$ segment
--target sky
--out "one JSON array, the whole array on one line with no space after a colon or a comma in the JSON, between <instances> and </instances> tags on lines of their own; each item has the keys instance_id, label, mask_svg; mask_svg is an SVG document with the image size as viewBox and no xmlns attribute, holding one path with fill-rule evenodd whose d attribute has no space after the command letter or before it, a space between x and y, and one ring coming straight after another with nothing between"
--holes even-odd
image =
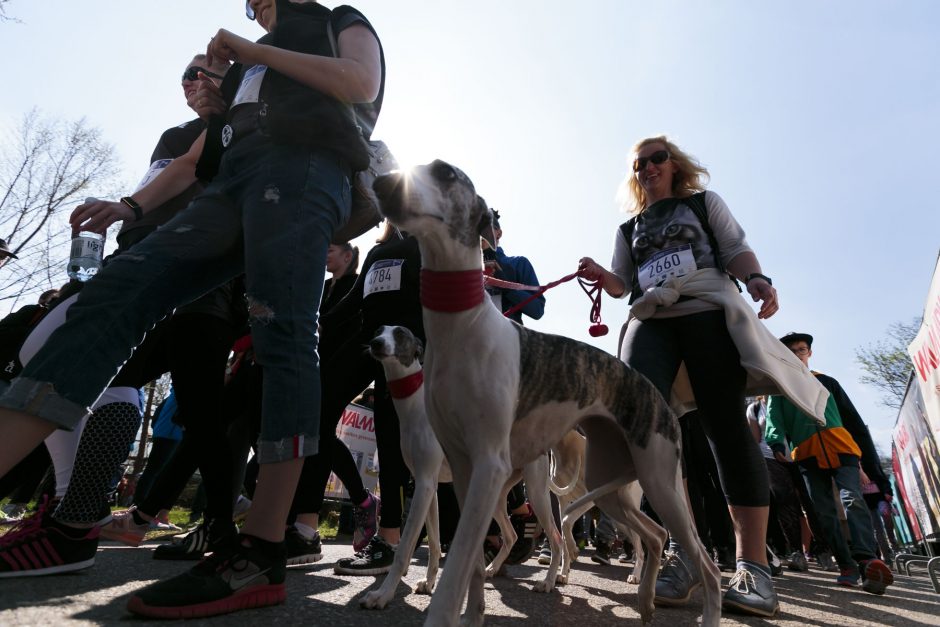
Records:
<instances>
[{"instance_id":1,"label":"sky","mask_svg":"<svg viewBox=\"0 0 940 627\"><path fill-rule=\"evenodd\" d=\"M940 135L939 2L854 0L763 2L743 0L637 2L632 0L534 1L362 0L355 5L371 19L382 41L388 64L385 104L374 137L385 140L404 166L443 158L464 170L490 205L500 211L505 252L530 258L543 285L572 273L583 255L609 266L616 229L627 217L613 200L637 139L664 133L708 167L711 188L725 199L779 293L781 311L765 323L777 337L794 330L816 336L811 366L838 378L869 425L878 448L887 454L896 411L879 404L880 391L861 384L854 351L883 339L890 324L921 316L940 246L940 214L932 197ZM162 2L11 0L4 7L20 23L0 22L0 58L4 59L5 88L0 91L0 126L11 127L31 108L69 119L84 118L116 146L129 192L144 173L161 131L193 118L180 89L180 74L220 27L255 40L263 34L237 0L166 0ZM588 336L590 302L573 282L548 291L545 317L526 326L583 340L613 353L628 310L626 301L603 298L602 315L611 333L599 339ZM380 231L376 230L357 240L364 255Z\"/></svg>"}]
</instances>

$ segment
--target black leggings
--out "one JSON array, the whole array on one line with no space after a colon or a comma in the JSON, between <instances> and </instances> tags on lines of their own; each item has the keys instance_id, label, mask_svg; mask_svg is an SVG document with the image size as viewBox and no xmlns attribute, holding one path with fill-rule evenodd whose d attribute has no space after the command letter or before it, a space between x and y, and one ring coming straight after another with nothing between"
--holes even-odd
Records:
<instances>
[{"instance_id":1,"label":"black leggings","mask_svg":"<svg viewBox=\"0 0 940 627\"><path fill-rule=\"evenodd\" d=\"M307 458L292 508L295 513L318 513L322 507L325 489L331 469L335 472L349 493L353 504L360 504L368 496L362 483L358 468L348 448L334 433L346 406L374 381L375 394L374 417L375 434L380 464L379 484L382 501L380 526L386 528L400 528L404 494L410 475L401 455L398 417L387 389L383 367L364 350L369 339L359 335L349 339L321 366L322 392L319 450L318 454Z\"/></svg>"},{"instance_id":2,"label":"black leggings","mask_svg":"<svg viewBox=\"0 0 940 627\"><path fill-rule=\"evenodd\" d=\"M677 317L631 321L623 341L621 357L627 364L647 377L668 401L680 363L685 363L703 427L715 456L723 490L730 505L760 507L769 505L769 483L765 462L749 428L745 413L745 395L746 373L740 363L740 356L727 329L723 311L717 310Z\"/></svg>"}]
</instances>

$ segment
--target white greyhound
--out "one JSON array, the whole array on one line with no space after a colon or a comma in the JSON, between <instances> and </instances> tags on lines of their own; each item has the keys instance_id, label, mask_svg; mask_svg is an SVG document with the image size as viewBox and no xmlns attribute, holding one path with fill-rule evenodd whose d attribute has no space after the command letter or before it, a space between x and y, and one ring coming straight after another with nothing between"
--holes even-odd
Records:
<instances>
[{"instance_id":1,"label":"white greyhound","mask_svg":"<svg viewBox=\"0 0 940 627\"><path fill-rule=\"evenodd\" d=\"M425 398L429 419L450 464L462 514L446 568L428 609L427 626L456 626L463 599L468 598L463 625L481 625L484 617L484 566L480 550L491 515L504 492L496 489L519 477L521 470L578 424L587 435L586 480L601 508L639 533L653 556L661 553L663 531L637 509L620 509L615 489L637 479L654 508L689 555L702 580L704 593L703 626L716 627L720 620L720 574L697 537L686 502L680 469L679 429L675 415L647 379L604 351L564 337L536 333L506 319L484 294L480 236L493 240L491 212L464 173L441 160L405 173L397 172L377 178L374 185L384 217L418 239L422 257L421 299L427 340ZM657 560L648 559L638 591L640 616L645 623L652 619Z\"/></svg>"},{"instance_id":2,"label":"white greyhound","mask_svg":"<svg viewBox=\"0 0 940 627\"><path fill-rule=\"evenodd\" d=\"M399 421L402 457L415 479L415 489L409 514L392 567L379 588L366 593L359 602L363 608L384 609L393 597L398 584L406 573L424 521L428 537L429 560L425 579L417 583L416 593L432 594L441 558L437 493L437 482L452 482L451 471L437 438L429 423L425 407L422 366L419 360L422 350L421 342L409 329L398 326L382 326L369 344L370 355L382 364ZM543 455L527 465L526 472L533 508L542 512L540 520L557 540L560 549L560 535L552 520L548 495L547 458ZM494 518L498 521L504 542L499 553L486 570L491 577L498 571L517 536L505 511L505 493L495 508ZM536 591L546 592L553 588L560 560L535 587Z\"/></svg>"}]
</instances>

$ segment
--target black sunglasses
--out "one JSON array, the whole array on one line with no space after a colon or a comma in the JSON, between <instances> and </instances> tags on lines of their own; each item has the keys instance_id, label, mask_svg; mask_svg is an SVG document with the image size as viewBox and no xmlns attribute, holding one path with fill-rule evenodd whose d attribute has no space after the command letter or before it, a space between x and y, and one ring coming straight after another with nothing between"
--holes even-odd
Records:
<instances>
[{"instance_id":1,"label":"black sunglasses","mask_svg":"<svg viewBox=\"0 0 940 627\"><path fill-rule=\"evenodd\" d=\"M255 14L254 10L250 7L250 0L246 0L245 7L246 15L249 20L255 20Z\"/></svg>"},{"instance_id":2,"label":"black sunglasses","mask_svg":"<svg viewBox=\"0 0 940 627\"><path fill-rule=\"evenodd\" d=\"M222 76L199 66L194 65L185 70L182 76L182 80L191 81L197 80L199 71L210 78L222 79Z\"/></svg>"},{"instance_id":3,"label":"black sunglasses","mask_svg":"<svg viewBox=\"0 0 940 627\"><path fill-rule=\"evenodd\" d=\"M659 150L646 157L639 157L634 160L633 165L633 171L638 172L646 168L647 164L651 162L656 165L660 165L671 158L667 150Z\"/></svg>"}]
</instances>

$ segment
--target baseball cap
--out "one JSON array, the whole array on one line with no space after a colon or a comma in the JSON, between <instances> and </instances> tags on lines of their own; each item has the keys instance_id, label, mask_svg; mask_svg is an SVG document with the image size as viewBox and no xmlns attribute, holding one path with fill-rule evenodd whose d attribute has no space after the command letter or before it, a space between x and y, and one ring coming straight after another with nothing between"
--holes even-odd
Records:
<instances>
[{"instance_id":1,"label":"baseball cap","mask_svg":"<svg viewBox=\"0 0 940 627\"><path fill-rule=\"evenodd\" d=\"M4 239L0 238L0 254L5 254L5 255L14 259L18 259L18 256L11 251L7 243Z\"/></svg>"},{"instance_id":2,"label":"baseball cap","mask_svg":"<svg viewBox=\"0 0 940 627\"><path fill-rule=\"evenodd\" d=\"M788 346L794 343L802 341L807 343L808 347L812 347L813 339L812 335L805 333L790 332L779 339L782 343Z\"/></svg>"}]
</instances>

